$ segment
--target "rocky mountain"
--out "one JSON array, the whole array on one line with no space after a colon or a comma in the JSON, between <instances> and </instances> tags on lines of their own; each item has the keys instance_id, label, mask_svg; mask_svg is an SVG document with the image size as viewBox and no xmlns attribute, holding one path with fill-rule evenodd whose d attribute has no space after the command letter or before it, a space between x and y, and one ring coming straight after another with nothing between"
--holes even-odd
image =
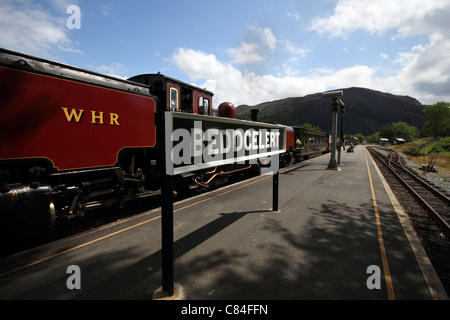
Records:
<instances>
[{"instance_id":1,"label":"rocky mountain","mask_svg":"<svg viewBox=\"0 0 450 320\"><path fill-rule=\"evenodd\" d=\"M424 120L423 110L424 106L418 101L412 97L394 95L364 88L352 87L343 90L343 95L340 99L345 103L344 132L348 133L370 135L378 131L384 126L390 123L402 121L421 130ZM236 108L237 118L242 119L246 117L250 120L250 109L259 109L258 117L259 121L274 122L290 125L300 125L304 123L308 123L319 127L321 131L331 132L331 98L322 98L322 92L301 97L291 98L262 103L255 106L241 105Z\"/></svg>"}]
</instances>

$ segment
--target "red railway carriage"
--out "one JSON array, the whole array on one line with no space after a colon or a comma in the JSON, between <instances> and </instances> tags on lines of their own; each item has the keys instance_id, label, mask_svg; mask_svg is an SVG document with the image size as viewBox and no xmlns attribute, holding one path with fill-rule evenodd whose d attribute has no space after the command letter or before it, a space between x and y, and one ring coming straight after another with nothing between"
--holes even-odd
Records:
<instances>
[{"instance_id":1,"label":"red railway carriage","mask_svg":"<svg viewBox=\"0 0 450 320\"><path fill-rule=\"evenodd\" d=\"M150 184L145 180L140 180L136 175L136 169L130 166L134 159L131 155L147 153L148 160L157 142L155 120L157 98L151 95L147 87L134 82L118 79L58 63L6 50L0 48L0 168L0 222L2 226L26 232L53 224L57 213L59 217L71 217L83 214L86 208L111 204L101 200L112 195L117 199L125 199L129 190L139 185Z\"/></svg>"},{"instance_id":2,"label":"red railway carriage","mask_svg":"<svg viewBox=\"0 0 450 320\"><path fill-rule=\"evenodd\" d=\"M3 230L18 231L29 234L55 224L56 216L60 220L83 216L87 210L104 206L123 205L126 201L157 194L160 189L163 165L160 144L166 134L157 128L166 110L211 116L213 93L161 74L147 74L136 76L128 80L119 79L59 63L0 48L0 175L0 226ZM175 180L175 189L187 190L221 184L233 175L240 175L243 171L257 172L251 164L226 165L210 178L212 170L202 170L177 176Z\"/></svg>"},{"instance_id":3,"label":"red railway carriage","mask_svg":"<svg viewBox=\"0 0 450 320\"><path fill-rule=\"evenodd\" d=\"M120 151L125 148L154 147L156 142L154 116L156 105L155 99L145 92L145 88L139 88L135 84L123 83L131 88L128 93L112 87L105 87L33 72L8 66L0 66L0 79L6 80L2 85L2 93L0 93L0 159L20 161L24 159L42 159L41 163L47 162L46 169L68 170L110 166L114 166ZM135 93L136 89L142 93Z\"/></svg>"},{"instance_id":4,"label":"red railway carriage","mask_svg":"<svg viewBox=\"0 0 450 320\"><path fill-rule=\"evenodd\" d=\"M168 110L211 115L213 93L159 74L137 76L130 80L123 80L51 61L7 50L0 48L0 172L0 225L13 229L28 231L53 224L56 214L60 219L82 216L85 211L97 207L123 203L128 200L153 194L160 187L161 169L155 114Z\"/></svg>"}]
</instances>

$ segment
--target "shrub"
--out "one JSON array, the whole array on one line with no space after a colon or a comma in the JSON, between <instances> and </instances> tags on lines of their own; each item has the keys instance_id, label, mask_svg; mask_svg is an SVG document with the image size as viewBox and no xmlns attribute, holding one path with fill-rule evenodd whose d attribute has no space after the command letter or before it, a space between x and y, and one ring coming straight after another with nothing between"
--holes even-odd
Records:
<instances>
[{"instance_id":1,"label":"shrub","mask_svg":"<svg viewBox=\"0 0 450 320\"><path fill-rule=\"evenodd\" d=\"M417 157L418 156L422 156L426 154L422 152L424 151L419 147L411 147L404 150L403 149L403 153L409 155Z\"/></svg>"}]
</instances>

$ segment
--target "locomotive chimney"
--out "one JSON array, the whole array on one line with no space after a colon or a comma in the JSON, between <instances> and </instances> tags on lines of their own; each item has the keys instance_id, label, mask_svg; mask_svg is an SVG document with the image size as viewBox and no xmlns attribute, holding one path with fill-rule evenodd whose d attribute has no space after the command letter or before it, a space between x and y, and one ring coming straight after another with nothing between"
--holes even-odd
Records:
<instances>
[{"instance_id":1,"label":"locomotive chimney","mask_svg":"<svg viewBox=\"0 0 450 320\"><path fill-rule=\"evenodd\" d=\"M258 115L259 109L252 109L250 110L251 114L251 121L253 121L257 122L258 120Z\"/></svg>"}]
</instances>

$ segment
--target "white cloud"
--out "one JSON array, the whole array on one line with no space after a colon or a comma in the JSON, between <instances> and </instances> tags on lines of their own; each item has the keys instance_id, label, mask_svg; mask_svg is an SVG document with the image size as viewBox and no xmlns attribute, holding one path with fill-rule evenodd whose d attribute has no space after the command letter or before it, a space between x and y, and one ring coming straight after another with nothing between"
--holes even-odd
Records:
<instances>
[{"instance_id":1,"label":"white cloud","mask_svg":"<svg viewBox=\"0 0 450 320\"><path fill-rule=\"evenodd\" d=\"M275 36L270 28L264 28L263 31L264 43L272 50L274 50L276 48L277 40Z\"/></svg>"},{"instance_id":2,"label":"white cloud","mask_svg":"<svg viewBox=\"0 0 450 320\"><path fill-rule=\"evenodd\" d=\"M272 51L275 50L278 41L276 37L272 31L271 28L261 28L257 23L253 23L247 27L248 30L254 32L262 37L262 44L263 44L270 48Z\"/></svg>"},{"instance_id":3,"label":"white cloud","mask_svg":"<svg viewBox=\"0 0 450 320\"><path fill-rule=\"evenodd\" d=\"M240 77L237 73L241 73L230 64L224 64L218 61L215 55L206 53L201 51L197 51L192 49L178 48L172 58L178 68L188 75L189 75L191 79L195 81L199 79L217 79L226 74L231 76Z\"/></svg>"},{"instance_id":4,"label":"white cloud","mask_svg":"<svg viewBox=\"0 0 450 320\"><path fill-rule=\"evenodd\" d=\"M287 76L294 77L298 75L299 74L299 70L295 69L292 65L292 63L296 62L295 60L294 62L292 58L288 60L291 63L283 63L282 68L283 66L284 72Z\"/></svg>"},{"instance_id":5,"label":"white cloud","mask_svg":"<svg viewBox=\"0 0 450 320\"><path fill-rule=\"evenodd\" d=\"M450 15L450 0L398 0L394 1L384 0L339 0L332 15L328 17L317 17L312 20L311 29L324 36L347 38L354 31L361 30L374 35L384 35L389 32L394 32L395 36L391 36L391 42L401 38L428 35L428 42L419 43L407 51L398 52L393 59L391 67L394 72L382 81L373 79L374 85L389 92L414 96L423 103L434 103L440 100L450 101L450 40L450 23L448 19ZM379 56L384 59L390 58L387 54L383 53Z\"/></svg>"},{"instance_id":6,"label":"white cloud","mask_svg":"<svg viewBox=\"0 0 450 320\"><path fill-rule=\"evenodd\" d=\"M448 53L450 52L450 39L438 34L430 36L430 42L425 45L418 45L412 48L411 51L400 53L394 63L398 68L397 74L391 77L392 85L393 90L402 88L406 92L411 92L424 103L435 103L442 100L446 101L450 101L450 57Z\"/></svg>"},{"instance_id":7,"label":"white cloud","mask_svg":"<svg viewBox=\"0 0 450 320\"><path fill-rule=\"evenodd\" d=\"M335 8L333 15L325 18L319 17L314 18L311 25L311 29L316 31L322 35L328 35L332 37L343 37L356 30L361 29L372 34L380 34L393 29L397 29L398 35L402 37L426 33L430 31L426 26L425 22L430 16L435 14L441 10L449 7L449 2L445 0L397 0L393 1L387 0L339 0Z\"/></svg>"},{"instance_id":8,"label":"white cloud","mask_svg":"<svg viewBox=\"0 0 450 320\"><path fill-rule=\"evenodd\" d=\"M254 43L249 43L242 42L238 48L232 48L227 50L228 54L232 57L234 63L241 64L254 63L263 62L264 58L258 53L259 46Z\"/></svg>"},{"instance_id":9,"label":"white cloud","mask_svg":"<svg viewBox=\"0 0 450 320\"><path fill-rule=\"evenodd\" d=\"M118 78L124 79L128 79L130 77L128 76L123 75L125 71L124 72L125 68L121 63L113 63L109 65L102 65L98 67L94 68L98 71L97 72Z\"/></svg>"},{"instance_id":10,"label":"white cloud","mask_svg":"<svg viewBox=\"0 0 450 320\"><path fill-rule=\"evenodd\" d=\"M288 17L292 17L293 18L297 21L300 21L301 17L299 16L301 15L296 12L286 12L286 14Z\"/></svg>"},{"instance_id":11,"label":"white cloud","mask_svg":"<svg viewBox=\"0 0 450 320\"><path fill-rule=\"evenodd\" d=\"M308 51L308 49L301 47L297 47L292 44L289 40L284 40L285 46L286 44L286 49L289 53L293 54L298 57L302 58L306 57L306 55Z\"/></svg>"},{"instance_id":12,"label":"white cloud","mask_svg":"<svg viewBox=\"0 0 450 320\"><path fill-rule=\"evenodd\" d=\"M263 55L267 53L267 48L273 51L276 49L278 41L276 37L270 28L262 28L256 23L249 24L246 29L248 33L247 41L241 41L239 46L235 48L231 48L227 49L227 52L232 59L232 63L239 64L244 64L261 63L266 61Z\"/></svg>"},{"instance_id":13,"label":"white cloud","mask_svg":"<svg viewBox=\"0 0 450 320\"><path fill-rule=\"evenodd\" d=\"M192 49L178 48L172 58L178 69L187 75L198 85L214 92L214 106L217 107L221 102L228 101L236 105L244 104L253 105L264 102L291 97L302 96L332 89L352 87L356 86L369 88L401 95L409 95L418 99L423 103L435 103L442 100L449 101L450 75L450 64L446 64L439 68L435 68L436 58L446 60L450 49L450 41L437 38L425 46L417 46L412 50L399 55L392 65L397 66L397 71L389 76L380 76L380 67L372 67L365 65L357 65L339 69L326 68L314 68L301 75L298 70L286 63L282 65L285 75L258 75L252 72L238 70L233 64L219 61L215 55Z\"/></svg>"},{"instance_id":14,"label":"white cloud","mask_svg":"<svg viewBox=\"0 0 450 320\"><path fill-rule=\"evenodd\" d=\"M50 8L28 1L14 0L2 0L0 3L0 42L2 46L11 49L37 55L47 55L55 50L81 52L75 48L74 45L68 36L69 31L66 25L67 16L65 12L67 1L61 0L54 0L47 3L56 11L61 14L57 16L52 15Z\"/></svg>"},{"instance_id":15,"label":"white cloud","mask_svg":"<svg viewBox=\"0 0 450 320\"><path fill-rule=\"evenodd\" d=\"M214 106L217 107L221 102L228 101L236 105L245 104L253 105L262 102L296 96L302 96L331 89L349 87L356 85L372 87L376 84L373 79L376 69L359 65L339 70L325 69L312 69L307 76L299 76L297 71L285 64L286 76L258 75L252 72L241 72L231 64L218 61L214 55L192 49L178 48L172 58L178 69L187 75L201 87L204 87L214 92Z\"/></svg>"},{"instance_id":16,"label":"white cloud","mask_svg":"<svg viewBox=\"0 0 450 320\"><path fill-rule=\"evenodd\" d=\"M112 11L112 7L108 5L102 5L101 12L103 15L108 16L109 16L111 11Z\"/></svg>"}]
</instances>

